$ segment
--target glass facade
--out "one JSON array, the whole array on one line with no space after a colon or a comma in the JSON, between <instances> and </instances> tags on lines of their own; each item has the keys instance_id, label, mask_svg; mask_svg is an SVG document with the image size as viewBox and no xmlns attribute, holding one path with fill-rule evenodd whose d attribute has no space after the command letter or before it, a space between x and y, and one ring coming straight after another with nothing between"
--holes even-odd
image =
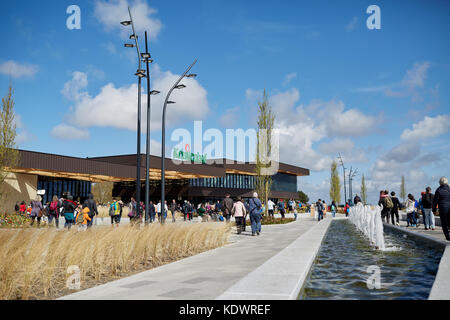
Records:
<instances>
[{"instance_id":1,"label":"glass facade","mask_svg":"<svg viewBox=\"0 0 450 320\"><path fill-rule=\"evenodd\" d=\"M283 173L278 173L272 176L272 184L271 189L273 190L280 191L293 192L297 192L297 176L287 174Z\"/></svg>"},{"instance_id":2,"label":"glass facade","mask_svg":"<svg viewBox=\"0 0 450 320\"><path fill-rule=\"evenodd\" d=\"M38 177L37 189L46 191L42 198L43 203L51 202L53 195L57 195L60 199L64 193L68 192L72 195L74 200L76 200L79 198L82 200L88 197L88 195L91 191L91 181L85 181L66 179L49 177L43 176Z\"/></svg>"},{"instance_id":3,"label":"glass facade","mask_svg":"<svg viewBox=\"0 0 450 320\"><path fill-rule=\"evenodd\" d=\"M223 188L246 189L254 189L255 183L255 177L248 175L232 174L228 174L224 177L189 179L189 186L193 187L214 188Z\"/></svg>"},{"instance_id":4,"label":"glass facade","mask_svg":"<svg viewBox=\"0 0 450 320\"><path fill-rule=\"evenodd\" d=\"M212 188L221 188L244 189L255 189L255 176L250 175L232 174L228 174L224 177L212 178L207 178L189 179L189 186L193 187ZM278 173L272 176L272 185L271 189L278 191L297 192L297 178L296 176L283 173Z\"/></svg>"}]
</instances>

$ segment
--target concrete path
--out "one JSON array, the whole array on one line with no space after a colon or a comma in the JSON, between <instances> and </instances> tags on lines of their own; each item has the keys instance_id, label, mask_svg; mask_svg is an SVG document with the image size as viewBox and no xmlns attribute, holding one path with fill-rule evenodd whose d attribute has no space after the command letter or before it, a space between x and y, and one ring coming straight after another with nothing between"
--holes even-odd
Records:
<instances>
[{"instance_id":1,"label":"concrete path","mask_svg":"<svg viewBox=\"0 0 450 320\"><path fill-rule=\"evenodd\" d=\"M219 296L241 279L286 247L312 227L319 223L308 215L300 215L297 221L283 225L262 226L262 233L258 236L251 237L250 226L242 235L236 235L234 230L230 237L231 244L144 272L79 292L60 298L73 300L78 299L106 299L111 300L134 299L138 300L177 299L214 299Z\"/></svg>"},{"instance_id":2,"label":"concrete path","mask_svg":"<svg viewBox=\"0 0 450 320\"><path fill-rule=\"evenodd\" d=\"M406 229L410 231L416 232L427 235L440 240L446 241L445 236L440 226L436 226L434 231L430 229L426 231L424 226L421 222L419 226L420 227L406 227L407 224L406 221L399 221L400 227L401 227Z\"/></svg>"}]
</instances>

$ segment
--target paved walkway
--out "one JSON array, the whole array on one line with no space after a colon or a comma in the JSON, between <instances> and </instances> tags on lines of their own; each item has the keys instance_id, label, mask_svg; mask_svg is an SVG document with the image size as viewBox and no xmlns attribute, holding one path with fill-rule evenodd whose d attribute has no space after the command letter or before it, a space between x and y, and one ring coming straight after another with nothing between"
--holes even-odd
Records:
<instances>
[{"instance_id":1,"label":"paved walkway","mask_svg":"<svg viewBox=\"0 0 450 320\"><path fill-rule=\"evenodd\" d=\"M61 299L106 299L110 300L119 299L153 300L164 299L214 299L223 293L242 278L286 247L312 227L318 223L308 215L299 216L297 221L283 225L262 226L262 232L260 236L251 237L250 226L242 235L236 235L234 230L230 237L231 244L144 272L66 296Z\"/></svg>"},{"instance_id":2,"label":"paved walkway","mask_svg":"<svg viewBox=\"0 0 450 320\"><path fill-rule=\"evenodd\" d=\"M406 221L399 221L400 227L407 229L407 230L416 232L428 235L429 236L436 238L440 240L446 241L445 236L440 226L436 226L434 231L430 229L426 231L424 226L421 222L419 226L420 227L406 227L407 223Z\"/></svg>"}]
</instances>

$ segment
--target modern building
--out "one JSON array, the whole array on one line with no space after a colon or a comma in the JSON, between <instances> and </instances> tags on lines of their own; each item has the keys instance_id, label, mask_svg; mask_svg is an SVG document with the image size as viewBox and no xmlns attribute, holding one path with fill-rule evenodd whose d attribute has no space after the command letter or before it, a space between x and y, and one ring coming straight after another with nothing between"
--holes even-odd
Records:
<instances>
[{"instance_id":1,"label":"modern building","mask_svg":"<svg viewBox=\"0 0 450 320\"><path fill-rule=\"evenodd\" d=\"M89 158L83 158L36 152L23 150L19 150L20 157L19 166L9 169L10 173L1 188L4 194L9 195L3 205L7 207L13 207L16 201L29 200L35 198L39 190L44 202L49 201L54 194L61 198L68 191L76 199L84 200L91 191L93 183L106 181L114 182L113 197L118 197L127 203L134 194L136 189L136 168L137 158L136 154ZM228 193L233 197L240 196L244 198L251 197L255 187L255 164L232 161L224 159L220 163L209 161L205 163L177 162L167 159L165 161L166 175L166 200L175 199L179 201L186 199L196 202L207 200L220 200ZM271 198L298 198L297 185L297 176L308 176L310 170L280 162L278 171L272 178ZM150 156L150 200L159 200L161 183L161 158L156 156ZM141 155L141 195L143 200L145 193L145 155Z\"/></svg>"}]
</instances>

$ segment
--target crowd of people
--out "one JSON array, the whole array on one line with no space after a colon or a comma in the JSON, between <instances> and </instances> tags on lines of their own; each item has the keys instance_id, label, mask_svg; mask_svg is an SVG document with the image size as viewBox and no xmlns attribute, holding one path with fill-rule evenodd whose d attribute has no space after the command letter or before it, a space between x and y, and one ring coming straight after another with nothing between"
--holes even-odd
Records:
<instances>
[{"instance_id":1,"label":"crowd of people","mask_svg":"<svg viewBox=\"0 0 450 320\"><path fill-rule=\"evenodd\" d=\"M438 211L441 222L441 226L446 239L450 241L449 231L450 225L449 217L450 203L450 190L447 178L443 177L439 181L440 186L436 190L434 194L429 186L423 191L417 200L413 194L408 194L405 202L403 205L396 196L395 191L389 194L388 190L380 191L380 196L378 204L382 206L381 215L383 222L389 223L389 217L392 224L399 225L399 210L404 209L407 215L407 227L414 227L418 228L420 224L420 215L422 215L422 221L425 230L435 230L435 215Z\"/></svg>"},{"instance_id":2,"label":"crowd of people","mask_svg":"<svg viewBox=\"0 0 450 320\"><path fill-rule=\"evenodd\" d=\"M27 206L24 200L21 203L17 202L15 206L15 211L19 214L25 215L26 213L31 219L31 227L36 222L38 226L41 224L42 219L47 219L49 227L54 222L56 227L59 228L59 223L60 217L64 217L65 222L64 227L71 230L72 225L77 224L80 230L86 230L87 228L92 226L94 216L98 214L97 207L93 194L89 194L88 199L85 200L83 204L74 201L72 195L66 195L66 197L60 198L54 195L51 202L48 202L43 205L39 196L32 200L29 206Z\"/></svg>"},{"instance_id":3,"label":"crowd of people","mask_svg":"<svg viewBox=\"0 0 450 320\"><path fill-rule=\"evenodd\" d=\"M252 235L259 235L261 231L261 224L262 214L267 206L259 200L256 191L251 199L245 200L240 196L233 200L228 193L222 201L208 202L210 201L201 202L196 205L190 201L177 202L174 198L169 205L166 200L163 208L160 201L157 203L150 200L146 223L155 223L157 218L159 223L165 223L170 211L173 223L176 221L176 214L181 213L184 221L192 221L196 215L200 221L222 221L229 222L234 217L238 234L245 230L247 218L249 218L251 225ZM93 194L89 194L88 199L82 203L75 201L69 193L61 198L53 195L52 202L42 203L39 195L30 202L29 206L23 201L15 204L15 212L27 215L31 218L31 227L35 224L40 225L43 218L50 226L54 225L59 228L60 217L64 217L64 227L70 230L73 225L78 225L78 230L85 230L93 226L94 218L99 212ZM143 222L146 211L145 204L141 201L139 207L133 196L128 204L116 199L106 206L111 220L111 226L119 227L125 206L128 208L128 215L131 224L138 224ZM300 208L306 205L291 199L287 201L280 199L275 203L271 198L267 203L268 216L273 218L276 210L284 220L286 212L293 213L296 220Z\"/></svg>"}]
</instances>

